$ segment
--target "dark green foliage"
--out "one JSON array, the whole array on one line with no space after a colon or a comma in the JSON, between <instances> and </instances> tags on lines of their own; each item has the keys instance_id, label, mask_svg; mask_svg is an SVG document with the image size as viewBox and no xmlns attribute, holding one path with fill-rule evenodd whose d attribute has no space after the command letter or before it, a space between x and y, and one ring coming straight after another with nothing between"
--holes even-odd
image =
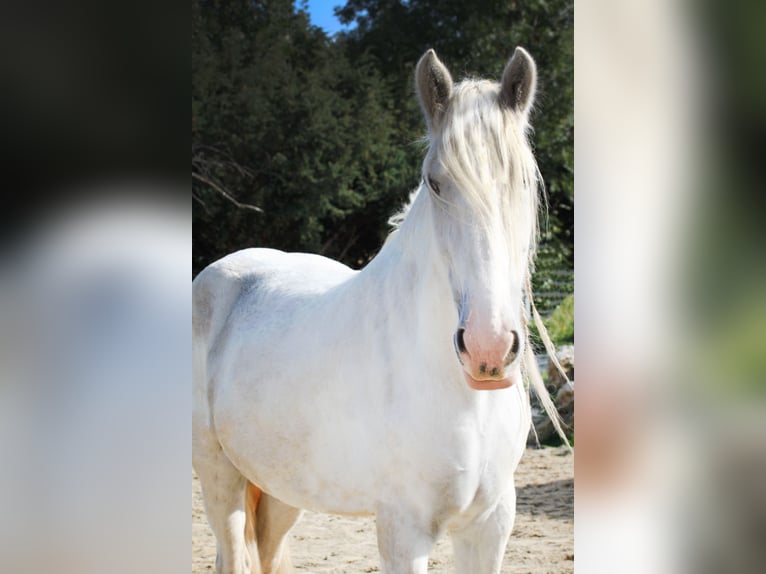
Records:
<instances>
[{"instance_id":1,"label":"dark green foliage","mask_svg":"<svg viewBox=\"0 0 766 574\"><path fill-rule=\"evenodd\" d=\"M239 11L233 8L238 2L194 2L194 61L192 115L194 219L195 226L194 271L228 252L251 246L268 246L289 250L321 252L354 264L361 263L382 239L384 220L380 215L403 200L408 189L400 186L401 147L378 73L362 57L350 66L342 43L330 43L322 31L309 26L305 14L293 12L292 2L242 3ZM257 206L261 212L235 205L224 193L244 204Z\"/></svg>"},{"instance_id":2,"label":"dark green foliage","mask_svg":"<svg viewBox=\"0 0 766 574\"><path fill-rule=\"evenodd\" d=\"M357 29L330 39L290 0L192 0L192 161L194 208L194 273L222 255L244 247L261 246L322 253L358 268L376 253L387 232L386 221L418 183L425 127L415 99L412 76L418 57L429 47L435 48L457 81L468 74L498 79L515 45L524 45L537 61L541 78L537 112L533 116L537 157L550 194L550 213L541 253L551 266L571 267L573 218L572 3L561 1L502 2L351 0L339 12L346 22L356 21Z\"/></svg>"}]
</instances>

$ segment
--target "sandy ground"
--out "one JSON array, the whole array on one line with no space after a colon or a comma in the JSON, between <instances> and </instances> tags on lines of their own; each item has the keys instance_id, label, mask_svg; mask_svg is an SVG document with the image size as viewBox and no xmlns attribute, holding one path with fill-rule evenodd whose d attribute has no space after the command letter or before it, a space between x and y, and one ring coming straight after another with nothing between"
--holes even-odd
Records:
<instances>
[{"instance_id":1,"label":"sandy ground","mask_svg":"<svg viewBox=\"0 0 766 574\"><path fill-rule=\"evenodd\" d=\"M518 574L561 574L574 572L573 457L563 448L527 449L516 474L517 496L517 517L512 536L507 548L502 572ZM297 572L335 574L378 572L379 566L373 518L352 518L311 513L306 513L299 524L292 531L290 544L292 560ZM197 477L192 472L192 574L208 574L215 571L215 542L206 520ZM447 538L440 539L431 554L429 573L453 573L454 569L451 544Z\"/></svg>"}]
</instances>

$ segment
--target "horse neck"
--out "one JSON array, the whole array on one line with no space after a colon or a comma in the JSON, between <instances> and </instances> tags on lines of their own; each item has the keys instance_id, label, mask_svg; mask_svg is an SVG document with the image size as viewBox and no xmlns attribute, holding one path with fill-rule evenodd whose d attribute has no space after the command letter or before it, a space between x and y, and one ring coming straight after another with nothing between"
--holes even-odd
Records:
<instances>
[{"instance_id":1,"label":"horse neck","mask_svg":"<svg viewBox=\"0 0 766 574\"><path fill-rule=\"evenodd\" d=\"M449 281L449 273L433 234L426 197L421 194L415 201L400 228L390 236L379 253L356 277L355 282L366 300L375 302L374 306L382 315L381 320L406 321L408 329L404 334L422 341L447 342L436 346L435 352L453 353L451 340L457 321L457 310Z\"/></svg>"}]
</instances>

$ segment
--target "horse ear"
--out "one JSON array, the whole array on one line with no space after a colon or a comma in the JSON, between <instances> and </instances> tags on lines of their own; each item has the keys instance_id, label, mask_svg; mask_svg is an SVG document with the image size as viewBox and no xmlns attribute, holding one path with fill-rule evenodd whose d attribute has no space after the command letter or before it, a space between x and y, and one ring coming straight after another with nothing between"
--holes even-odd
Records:
<instances>
[{"instance_id":1,"label":"horse ear","mask_svg":"<svg viewBox=\"0 0 766 574\"><path fill-rule=\"evenodd\" d=\"M418 96L429 130L432 131L439 126L452 91L453 82L449 72L436 55L434 49L429 49L420 59L416 68L416 87Z\"/></svg>"},{"instance_id":2,"label":"horse ear","mask_svg":"<svg viewBox=\"0 0 766 574\"><path fill-rule=\"evenodd\" d=\"M502 76L501 84L500 99L501 104L526 115L531 107L534 98L537 77L536 64L528 52L521 47L517 47L513 55L506 66Z\"/></svg>"}]
</instances>

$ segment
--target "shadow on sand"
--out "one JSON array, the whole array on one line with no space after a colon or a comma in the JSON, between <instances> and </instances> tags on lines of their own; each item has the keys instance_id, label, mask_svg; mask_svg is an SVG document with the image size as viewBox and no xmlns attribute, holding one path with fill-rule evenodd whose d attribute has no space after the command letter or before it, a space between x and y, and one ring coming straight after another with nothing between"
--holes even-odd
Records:
<instances>
[{"instance_id":1,"label":"shadow on sand","mask_svg":"<svg viewBox=\"0 0 766 574\"><path fill-rule=\"evenodd\" d=\"M517 512L532 515L545 515L551 518L565 520L574 518L574 479L561 479L543 484L530 484L517 487Z\"/></svg>"}]
</instances>

